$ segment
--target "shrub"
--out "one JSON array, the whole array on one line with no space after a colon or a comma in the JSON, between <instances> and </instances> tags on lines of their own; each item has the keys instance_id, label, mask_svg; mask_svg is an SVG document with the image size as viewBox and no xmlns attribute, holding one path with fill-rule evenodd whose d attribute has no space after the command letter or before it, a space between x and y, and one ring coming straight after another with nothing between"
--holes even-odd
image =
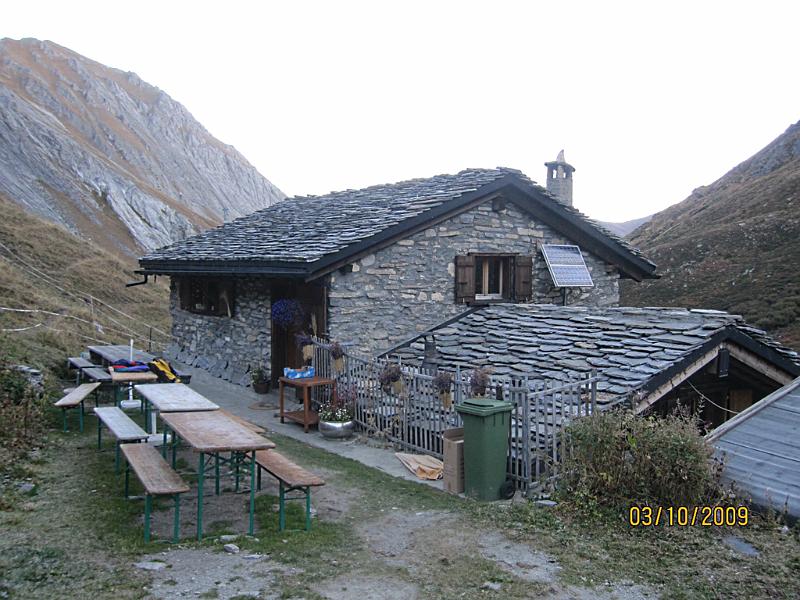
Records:
<instances>
[{"instance_id":1,"label":"shrub","mask_svg":"<svg viewBox=\"0 0 800 600\"><path fill-rule=\"evenodd\" d=\"M559 485L559 492L563 499L585 509L598 507L627 508L633 504L645 504L671 506L700 504L717 492L718 488L709 448L703 441L695 418L678 413L663 417L639 417L628 411L614 410L597 413L577 420L568 427L567 456L564 467L564 475Z\"/></svg>"},{"instance_id":2,"label":"shrub","mask_svg":"<svg viewBox=\"0 0 800 600\"><path fill-rule=\"evenodd\" d=\"M45 402L41 394L37 393L24 374L7 366L0 366L0 424L0 445L7 449L24 449L32 445L43 432Z\"/></svg>"}]
</instances>

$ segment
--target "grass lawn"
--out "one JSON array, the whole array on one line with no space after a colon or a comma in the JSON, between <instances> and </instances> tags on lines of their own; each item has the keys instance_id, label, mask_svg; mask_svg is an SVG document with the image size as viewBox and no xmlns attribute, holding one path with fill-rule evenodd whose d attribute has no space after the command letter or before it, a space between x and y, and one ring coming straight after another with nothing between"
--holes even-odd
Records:
<instances>
[{"instance_id":1,"label":"grass lawn","mask_svg":"<svg viewBox=\"0 0 800 600\"><path fill-rule=\"evenodd\" d=\"M280 451L309 469L325 474L327 499L347 498L337 519L320 512L310 531L277 532L276 498L267 491L257 498L257 536L236 540L243 552L264 554L282 569L265 589L280 598L347 597L347 585L354 597L369 595L368 582L393 582L400 590L405 584L422 598L487 598L566 597L580 589L586 598L610 592L610 584L627 581L664 598L795 598L800 596L800 547L797 527L785 535L774 522L756 520L753 525L739 529L679 528L633 529L617 514L586 523L561 504L553 510L528 503L481 503L450 496L429 487L395 478L350 460L278 435L270 435ZM51 431L39 450L26 459L4 465L0 519L0 598L144 598L153 594L151 573L132 567L141 557L175 547L159 541L145 547L141 522L142 503L122 498L122 477L114 474L111 444L102 452L95 451L94 419L89 416L85 434ZM558 562L560 570L551 580L526 580L517 568L489 556L481 544L499 534L512 548L527 547ZM187 537L192 533L186 526L178 549L200 551L210 557L222 555L215 533L243 533L224 520L207 514L209 537L201 543ZM721 539L732 532L760 551L756 559L735 553ZM303 527L302 503L291 503L288 527ZM154 519L171 522L171 504L160 501ZM224 589L211 586L204 597L225 597ZM18 485L28 479L36 487L22 493ZM194 502L184 504L183 513L192 513ZM244 506L245 496L228 494ZM315 506L326 504L315 494ZM197 571L207 568L201 560Z\"/></svg>"}]
</instances>

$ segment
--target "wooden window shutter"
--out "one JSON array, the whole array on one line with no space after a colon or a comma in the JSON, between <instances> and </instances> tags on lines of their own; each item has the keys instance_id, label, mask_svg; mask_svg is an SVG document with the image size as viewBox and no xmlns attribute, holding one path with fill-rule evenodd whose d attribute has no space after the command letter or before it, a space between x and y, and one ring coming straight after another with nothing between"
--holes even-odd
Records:
<instances>
[{"instance_id":1,"label":"wooden window shutter","mask_svg":"<svg viewBox=\"0 0 800 600\"><path fill-rule=\"evenodd\" d=\"M529 300L532 296L532 273L533 263L532 256L516 256L514 259L514 300L521 301Z\"/></svg>"},{"instance_id":2,"label":"wooden window shutter","mask_svg":"<svg viewBox=\"0 0 800 600\"><path fill-rule=\"evenodd\" d=\"M470 255L459 255L455 257L455 300L457 304L466 303L471 303L475 301L475 257Z\"/></svg>"}]
</instances>

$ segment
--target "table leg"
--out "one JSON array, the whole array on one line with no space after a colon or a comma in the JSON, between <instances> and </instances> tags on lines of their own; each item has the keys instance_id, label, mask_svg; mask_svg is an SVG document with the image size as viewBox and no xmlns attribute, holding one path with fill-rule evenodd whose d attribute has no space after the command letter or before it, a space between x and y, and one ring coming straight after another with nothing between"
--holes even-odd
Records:
<instances>
[{"instance_id":1,"label":"table leg","mask_svg":"<svg viewBox=\"0 0 800 600\"><path fill-rule=\"evenodd\" d=\"M171 464L173 469L177 468L176 467L176 458L177 452L178 440L177 436L173 433L171 440L172 453L171 458Z\"/></svg>"},{"instance_id":2,"label":"table leg","mask_svg":"<svg viewBox=\"0 0 800 600\"><path fill-rule=\"evenodd\" d=\"M197 539L202 540L202 523L203 501L203 492L204 470L205 463L204 460L204 452L199 452L198 471L198 488L197 511Z\"/></svg>"},{"instance_id":3,"label":"table leg","mask_svg":"<svg viewBox=\"0 0 800 600\"><path fill-rule=\"evenodd\" d=\"M305 527L306 531L310 531L311 527L311 487L309 486L304 489L306 496L305 501L306 499L306 522Z\"/></svg>"},{"instance_id":4,"label":"table leg","mask_svg":"<svg viewBox=\"0 0 800 600\"><path fill-rule=\"evenodd\" d=\"M307 385L304 389L304 432L308 434L309 428L309 420L310 398L310 390Z\"/></svg>"},{"instance_id":5,"label":"table leg","mask_svg":"<svg viewBox=\"0 0 800 600\"><path fill-rule=\"evenodd\" d=\"M220 460L219 455L217 452L215 455L215 495L219 496L220 492Z\"/></svg>"},{"instance_id":6,"label":"table leg","mask_svg":"<svg viewBox=\"0 0 800 600\"><path fill-rule=\"evenodd\" d=\"M165 423L164 426L163 432L162 447L162 457L166 460L167 438L168 431L168 427Z\"/></svg>"},{"instance_id":7,"label":"table leg","mask_svg":"<svg viewBox=\"0 0 800 600\"><path fill-rule=\"evenodd\" d=\"M240 468L241 454L237 452L232 452L231 457L234 466L235 478L235 492L237 493L239 492L240 474Z\"/></svg>"},{"instance_id":8,"label":"table leg","mask_svg":"<svg viewBox=\"0 0 800 600\"><path fill-rule=\"evenodd\" d=\"M144 538L146 544L150 541L150 524L152 501L152 496L149 494L145 494L145 507Z\"/></svg>"},{"instance_id":9,"label":"table leg","mask_svg":"<svg viewBox=\"0 0 800 600\"><path fill-rule=\"evenodd\" d=\"M180 521L180 494L174 494L174 516L173 539L173 543L178 543L179 539Z\"/></svg>"},{"instance_id":10,"label":"table leg","mask_svg":"<svg viewBox=\"0 0 800 600\"><path fill-rule=\"evenodd\" d=\"M279 406L280 422L284 424L284 384L281 380L279 383Z\"/></svg>"},{"instance_id":11,"label":"table leg","mask_svg":"<svg viewBox=\"0 0 800 600\"><path fill-rule=\"evenodd\" d=\"M256 487L255 483L256 459L256 452L252 451L250 458L250 508L249 531L250 536L254 535L254 520L255 498L255 493Z\"/></svg>"}]
</instances>

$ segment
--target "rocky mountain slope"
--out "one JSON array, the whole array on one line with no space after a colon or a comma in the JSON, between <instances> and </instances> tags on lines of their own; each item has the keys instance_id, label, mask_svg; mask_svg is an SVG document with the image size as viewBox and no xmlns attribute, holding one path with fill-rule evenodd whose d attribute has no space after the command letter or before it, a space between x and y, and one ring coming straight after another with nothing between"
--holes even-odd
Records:
<instances>
[{"instance_id":1,"label":"rocky mountain slope","mask_svg":"<svg viewBox=\"0 0 800 600\"><path fill-rule=\"evenodd\" d=\"M751 322L772 332L790 346L800 348L800 121L766 147L712 184L695 190L687 199L655 215L650 222L634 232L631 241L659 266L660 280L637 283L626 282L621 289L622 303L636 305L683 306L722 309L742 314Z\"/></svg>"},{"instance_id":2,"label":"rocky mountain slope","mask_svg":"<svg viewBox=\"0 0 800 600\"><path fill-rule=\"evenodd\" d=\"M643 224L648 222L652 217L652 215L647 216L623 222L611 222L599 221L600 224L616 235L624 237L630 234Z\"/></svg>"},{"instance_id":3,"label":"rocky mountain slope","mask_svg":"<svg viewBox=\"0 0 800 600\"><path fill-rule=\"evenodd\" d=\"M137 75L109 68L49 41L0 39L0 192L30 212L57 223L117 254L135 256L220 223L225 216L235 218L267 206L283 198L284 194L255 170L233 147L223 144L208 133L185 108L158 89L142 81Z\"/></svg>"}]
</instances>

